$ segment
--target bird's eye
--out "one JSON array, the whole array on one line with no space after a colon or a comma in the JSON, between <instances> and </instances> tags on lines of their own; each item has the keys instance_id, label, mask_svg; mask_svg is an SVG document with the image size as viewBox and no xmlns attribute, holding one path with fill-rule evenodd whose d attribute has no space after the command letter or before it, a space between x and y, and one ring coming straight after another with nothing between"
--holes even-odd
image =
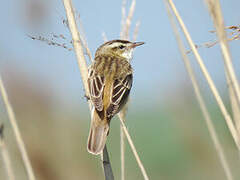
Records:
<instances>
[{"instance_id":1,"label":"bird's eye","mask_svg":"<svg viewBox=\"0 0 240 180\"><path fill-rule=\"evenodd\" d=\"M120 49L124 49L125 46L121 45L119 47Z\"/></svg>"}]
</instances>

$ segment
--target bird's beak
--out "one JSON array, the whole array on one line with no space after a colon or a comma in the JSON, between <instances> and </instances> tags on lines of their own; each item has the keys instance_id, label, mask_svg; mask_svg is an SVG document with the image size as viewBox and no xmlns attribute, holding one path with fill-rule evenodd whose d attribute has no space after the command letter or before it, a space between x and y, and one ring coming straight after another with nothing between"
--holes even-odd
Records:
<instances>
[{"instance_id":1,"label":"bird's beak","mask_svg":"<svg viewBox=\"0 0 240 180\"><path fill-rule=\"evenodd\" d=\"M143 42L135 42L133 43L132 44L132 48L134 48L141 45L146 44Z\"/></svg>"}]
</instances>

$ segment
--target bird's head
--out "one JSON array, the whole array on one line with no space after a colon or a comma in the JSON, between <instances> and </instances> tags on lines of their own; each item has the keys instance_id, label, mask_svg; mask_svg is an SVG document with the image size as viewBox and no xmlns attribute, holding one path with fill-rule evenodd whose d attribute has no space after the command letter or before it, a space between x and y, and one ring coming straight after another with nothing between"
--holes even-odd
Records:
<instances>
[{"instance_id":1,"label":"bird's head","mask_svg":"<svg viewBox=\"0 0 240 180\"><path fill-rule=\"evenodd\" d=\"M145 43L143 42L132 42L125 40L111 40L113 41L109 41L100 46L97 50L95 56L104 55L108 55L120 57L125 58L129 61L131 60L133 56L133 52L134 48L143 44Z\"/></svg>"}]
</instances>

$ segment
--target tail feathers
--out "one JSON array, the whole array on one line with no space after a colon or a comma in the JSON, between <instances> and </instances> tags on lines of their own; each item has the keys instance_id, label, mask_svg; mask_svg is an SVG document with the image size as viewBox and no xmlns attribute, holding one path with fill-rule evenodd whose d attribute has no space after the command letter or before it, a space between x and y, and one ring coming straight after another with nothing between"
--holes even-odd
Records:
<instances>
[{"instance_id":1,"label":"tail feathers","mask_svg":"<svg viewBox=\"0 0 240 180\"><path fill-rule=\"evenodd\" d=\"M88 140L88 151L93 154L97 155L101 153L105 145L109 129L109 125L107 121L103 120L102 121L98 115L94 109L94 111L92 117L92 121L91 125L90 132Z\"/></svg>"}]
</instances>

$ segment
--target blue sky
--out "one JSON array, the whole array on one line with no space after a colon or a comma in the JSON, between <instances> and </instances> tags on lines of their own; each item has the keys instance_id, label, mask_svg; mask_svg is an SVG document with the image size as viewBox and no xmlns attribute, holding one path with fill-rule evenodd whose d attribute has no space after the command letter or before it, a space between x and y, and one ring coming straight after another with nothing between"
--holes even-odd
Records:
<instances>
[{"instance_id":1,"label":"blue sky","mask_svg":"<svg viewBox=\"0 0 240 180\"><path fill-rule=\"evenodd\" d=\"M26 34L37 35L42 35L46 37L50 37L52 33L59 34L63 34L70 39L68 29L62 25L62 19L65 15L63 5L61 1L45 1L46 14L41 20L36 20L33 26L26 23L30 18L26 16L26 10L31 0L10 0L8 1L3 1L0 10L1 25L0 31L1 35L0 48L0 69L4 77L11 76L11 72L7 68L14 67L16 71L28 77L34 81L34 84L38 83L42 86L51 89L58 98L63 97L71 102L83 96L81 80L74 53L58 47L52 47L37 41L32 41ZM147 43L143 46L138 48L134 53L133 66L135 72L132 97L135 98L139 95L150 101L155 100L156 95L159 99L163 99L174 94L183 87L190 86L189 79L185 71L173 34L166 12L163 1L141 1L137 0L136 7L132 23L131 34L137 21L141 21L138 39ZM97 47L103 43L102 32L106 33L108 39L115 39L119 38L120 25L121 19L121 7L122 1L79 1L74 0L73 3L76 9L80 14L89 47L93 55ZM182 0L180 1L174 1L195 43L200 44L215 39L215 35L208 31L213 30L213 25L205 4L203 0ZM225 82L224 78L222 57L218 45L209 49L205 48L199 49L204 61L217 85L221 92L226 92ZM238 25L240 17L239 10L240 2L236 0L222 1L221 2L226 25ZM230 43L232 55L237 74L240 75L240 68L239 41L235 41ZM204 79L195 61L194 57L190 53L190 57L198 76L198 78L202 84L202 88L205 92L209 92ZM128 8L132 1L127 1Z\"/></svg>"}]
</instances>

